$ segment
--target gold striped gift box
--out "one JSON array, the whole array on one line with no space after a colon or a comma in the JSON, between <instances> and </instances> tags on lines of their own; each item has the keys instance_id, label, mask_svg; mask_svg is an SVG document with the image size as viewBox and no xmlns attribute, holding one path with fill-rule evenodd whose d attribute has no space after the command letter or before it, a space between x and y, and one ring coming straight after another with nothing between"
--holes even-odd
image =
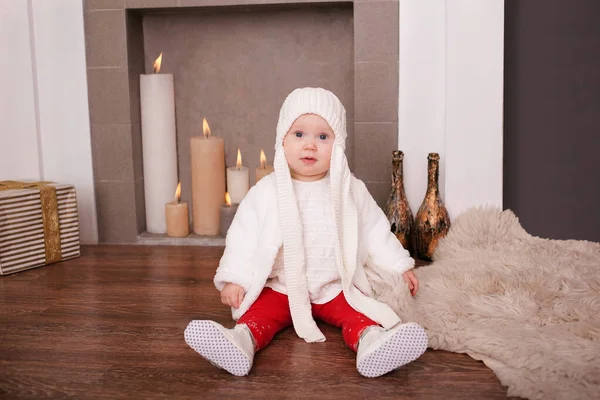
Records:
<instances>
[{"instance_id":1,"label":"gold striped gift box","mask_svg":"<svg viewBox=\"0 0 600 400\"><path fill-rule=\"evenodd\" d=\"M0 276L77 257L80 256L79 227L76 193L73 185L48 182L34 182L0 181Z\"/></svg>"}]
</instances>

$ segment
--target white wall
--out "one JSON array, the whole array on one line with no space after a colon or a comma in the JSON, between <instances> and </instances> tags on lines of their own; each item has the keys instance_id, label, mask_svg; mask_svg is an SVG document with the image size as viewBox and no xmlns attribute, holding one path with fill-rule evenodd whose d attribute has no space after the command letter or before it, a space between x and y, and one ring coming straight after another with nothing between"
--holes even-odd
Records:
<instances>
[{"instance_id":1,"label":"white wall","mask_svg":"<svg viewBox=\"0 0 600 400\"><path fill-rule=\"evenodd\" d=\"M446 164L445 199L451 218L470 206L484 203L502 206L503 172L503 69L504 37L504 0L447 0L447 64L446 97Z\"/></svg>"},{"instance_id":2,"label":"white wall","mask_svg":"<svg viewBox=\"0 0 600 400\"><path fill-rule=\"evenodd\" d=\"M19 179L40 179L42 175L39 152L36 109L34 76L32 64L31 39L27 1L0 0L0 53L2 57L0 66L0 180Z\"/></svg>"},{"instance_id":3,"label":"white wall","mask_svg":"<svg viewBox=\"0 0 600 400\"><path fill-rule=\"evenodd\" d=\"M440 152L440 192L452 219L473 205L486 204L502 206L502 180L503 146L502 137L504 0L440 0L436 1L400 0L399 148L405 152L405 188L412 209L415 214L424 196L427 182L427 153Z\"/></svg>"},{"instance_id":4,"label":"white wall","mask_svg":"<svg viewBox=\"0 0 600 400\"><path fill-rule=\"evenodd\" d=\"M93 177L85 57L82 2L77 0L31 0L25 1L1 0L0 15L2 19L2 38L0 44L0 52L3 56L1 75L3 79L0 95L2 102L1 117L8 128L0 133L0 179L37 179L71 183L75 185L78 197L81 243L97 243L98 239ZM18 56L15 67L9 64L7 55L16 52ZM7 159L2 155L9 152Z\"/></svg>"}]
</instances>

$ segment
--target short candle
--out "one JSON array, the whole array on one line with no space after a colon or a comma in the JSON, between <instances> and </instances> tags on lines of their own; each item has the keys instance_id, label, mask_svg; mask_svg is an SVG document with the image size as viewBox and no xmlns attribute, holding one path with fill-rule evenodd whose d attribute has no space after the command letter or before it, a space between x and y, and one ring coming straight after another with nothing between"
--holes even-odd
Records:
<instances>
[{"instance_id":1,"label":"short candle","mask_svg":"<svg viewBox=\"0 0 600 400\"><path fill-rule=\"evenodd\" d=\"M227 191L231 198L232 203L241 203L241 202L249 190L249 171L248 167L242 165L241 153L239 147L238 150L236 166L227 168Z\"/></svg>"},{"instance_id":2,"label":"short candle","mask_svg":"<svg viewBox=\"0 0 600 400\"><path fill-rule=\"evenodd\" d=\"M238 208L239 204L237 203L232 203L230 198L229 193L226 192L225 197L225 203L221 207L220 224L220 235L225 237L230 226L234 218Z\"/></svg>"},{"instance_id":3,"label":"short candle","mask_svg":"<svg viewBox=\"0 0 600 400\"><path fill-rule=\"evenodd\" d=\"M256 183L265 176L273 172L274 170L273 166L271 165L267 165L266 162L266 157L264 152L265 151L261 149L260 156L260 166L256 168L255 172L256 182Z\"/></svg>"},{"instance_id":4,"label":"short candle","mask_svg":"<svg viewBox=\"0 0 600 400\"><path fill-rule=\"evenodd\" d=\"M181 183L179 183L176 190L174 201L170 202L165 205L165 211L167 231L167 237L185 237L189 235L189 214L187 202L180 202Z\"/></svg>"}]
</instances>

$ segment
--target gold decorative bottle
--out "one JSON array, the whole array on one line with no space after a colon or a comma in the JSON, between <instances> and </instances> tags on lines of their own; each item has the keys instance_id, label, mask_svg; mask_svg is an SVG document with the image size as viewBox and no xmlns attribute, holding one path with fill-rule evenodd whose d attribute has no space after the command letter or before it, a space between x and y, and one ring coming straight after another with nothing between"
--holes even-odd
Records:
<instances>
[{"instance_id":1,"label":"gold decorative bottle","mask_svg":"<svg viewBox=\"0 0 600 400\"><path fill-rule=\"evenodd\" d=\"M439 169L439 153L430 153L428 157L428 183L425 197L417 213L415 220L415 248L416 256L425 260L431 260L438 240L445 236L450 227L450 219L447 210L443 204L439 191L438 185Z\"/></svg>"},{"instance_id":2,"label":"gold decorative bottle","mask_svg":"<svg viewBox=\"0 0 600 400\"><path fill-rule=\"evenodd\" d=\"M390 223L392 231L405 249L412 253L413 247L413 239L414 219L405 193L403 181L403 159L404 155L402 151L396 150L392 152L392 177L390 194L385 206L384 211Z\"/></svg>"}]
</instances>

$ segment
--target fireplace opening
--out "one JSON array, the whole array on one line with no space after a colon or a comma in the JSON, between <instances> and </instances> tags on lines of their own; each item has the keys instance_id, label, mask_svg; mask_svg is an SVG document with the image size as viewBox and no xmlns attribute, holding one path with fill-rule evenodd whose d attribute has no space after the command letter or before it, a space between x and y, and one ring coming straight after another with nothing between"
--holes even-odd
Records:
<instances>
[{"instance_id":1,"label":"fireplace opening","mask_svg":"<svg viewBox=\"0 0 600 400\"><path fill-rule=\"evenodd\" d=\"M183 190L181 198L190 204L190 224L192 224L191 207L192 203L190 145L190 138L202 134L203 118L208 121L213 135L224 138L226 166L234 166L239 149L245 166L250 170L250 185L255 184L255 168L259 166L261 149L272 165L275 130L279 109L286 95L296 87L313 86L325 87L337 94L346 106L349 120L353 120L354 64L352 4L308 5L203 8L178 12L155 12L142 14L144 67L146 73L152 73L154 61L159 54L163 53L161 72L173 74L174 79L178 172Z\"/></svg>"}]
</instances>

